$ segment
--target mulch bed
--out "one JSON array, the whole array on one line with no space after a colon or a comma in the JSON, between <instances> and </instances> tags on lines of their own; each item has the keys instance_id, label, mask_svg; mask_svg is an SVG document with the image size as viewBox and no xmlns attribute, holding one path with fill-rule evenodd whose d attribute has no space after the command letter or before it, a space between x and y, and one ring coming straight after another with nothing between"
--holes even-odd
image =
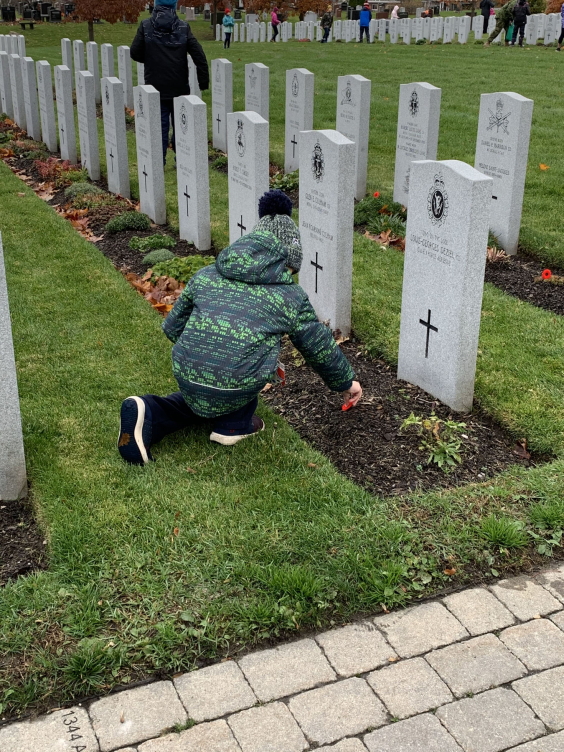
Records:
<instances>
[{"instance_id":1,"label":"mulch bed","mask_svg":"<svg viewBox=\"0 0 564 752\"><path fill-rule=\"evenodd\" d=\"M13 502L0 502L0 588L10 580L37 570L47 568L46 541L36 522L32 508L27 499Z\"/></svg>"},{"instance_id":2,"label":"mulch bed","mask_svg":"<svg viewBox=\"0 0 564 752\"><path fill-rule=\"evenodd\" d=\"M275 384L262 395L265 402L288 421L301 437L331 460L343 475L375 495L403 495L419 489L446 488L474 482L481 482L516 464L528 467L549 459L544 457L531 457L522 444L517 444L493 421L478 409L467 415L453 414L448 408L417 387L397 380L395 369L384 362L366 357L359 341L352 338L341 345L364 390L362 400L347 412L342 411L342 395L330 391L310 367L303 364L303 360L289 342L285 344L281 357L286 367L286 385ZM465 422L462 457L463 461L447 474L436 466L427 464L428 452L420 450L421 438L412 427L400 433L401 424L412 412L426 418L433 412L440 418Z\"/></svg>"},{"instance_id":3,"label":"mulch bed","mask_svg":"<svg viewBox=\"0 0 564 752\"><path fill-rule=\"evenodd\" d=\"M536 306L560 315L564 315L564 284L558 284L550 280L537 281L546 267L536 260L522 254L510 257L506 260L486 264L485 282L490 282L508 294ZM564 280L564 271L550 267L552 278L559 277Z\"/></svg>"}]
</instances>

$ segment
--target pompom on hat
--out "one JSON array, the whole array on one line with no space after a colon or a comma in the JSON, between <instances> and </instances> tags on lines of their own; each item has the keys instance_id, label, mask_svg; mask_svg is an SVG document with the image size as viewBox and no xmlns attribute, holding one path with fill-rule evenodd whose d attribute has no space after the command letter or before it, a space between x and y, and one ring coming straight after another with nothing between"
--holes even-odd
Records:
<instances>
[{"instance_id":1,"label":"pompom on hat","mask_svg":"<svg viewBox=\"0 0 564 752\"><path fill-rule=\"evenodd\" d=\"M292 201L282 190L270 190L264 194L259 201L259 221L254 229L269 231L278 238L287 252L288 266L296 272L300 270L302 262L302 251L300 231L291 218L292 210Z\"/></svg>"}]
</instances>

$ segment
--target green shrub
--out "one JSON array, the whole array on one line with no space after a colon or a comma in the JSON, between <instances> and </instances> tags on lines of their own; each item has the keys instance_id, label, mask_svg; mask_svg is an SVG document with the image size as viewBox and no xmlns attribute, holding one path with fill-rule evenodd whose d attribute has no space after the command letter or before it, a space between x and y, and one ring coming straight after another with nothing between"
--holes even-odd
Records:
<instances>
[{"instance_id":1,"label":"green shrub","mask_svg":"<svg viewBox=\"0 0 564 752\"><path fill-rule=\"evenodd\" d=\"M60 184L69 183L86 182L89 176L87 170L84 168L77 169L63 169L60 174L58 182Z\"/></svg>"},{"instance_id":2,"label":"green shrub","mask_svg":"<svg viewBox=\"0 0 564 752\"><path fill-rule=\"evenodd\" d=\"M143 259L143 263L153 265L168 261L175 258L175 254L174 254L169 250L165 248L159 248L149 252Z\"/></svg>"},{"instance_id":3,"label":"green shrub","mask_svg":"<svg viewBox=\"0 0 564 752\"><path fill-rule=\"evenodd\" d=\"M196 255L185 257L176 257L168 261L156 264L153 268L154 277L163 276L167 276L175 278L180 282L187 283L192 276L200 269L211 264L215 263L215 258L211 256L203 256Z\"/></svg>"},{"instance_id":4,"label":"green shrub","mask_svg":"<svg viewBox=\"0 0 564 752\"><path fill-rule=\"evenodd\" d=\"M364 198L355 206L354 213L354 224L359 225L368 224L369 220L381 214L398 215L404 222L407 217L407 213L401 204L395 202L389 197L381 195L377 197L372 196Z\"/></svg>"},{"instance_id":5,"label":"green shrub","mask_svg":"<svg viewBox=\"0 0 564 752\"><path fill-rule=\"evenodd\" d=\"M97 186L87 182L80 181L72 183L69 187L64 190L65 197L73 199L85 195L99 195L105 192Z\"/></svg>"},{"instance_id":6,"label":"green shrub","mask_svg":"<svg viewBox=\"0 0 564 752\"><path fill-rule=\"evenodd\" d=\"M105 227L105 230L110 233L115 233L130 230L150 230L151 222L148 216L142 213L134 211L128 211L114 218L107 223Z\"/></svg>"},{"instance_id":7,"label":"green shrub","mask_svg":"<svg viewBox=\"0 0 564 752\"><path fill-rule=\"evenodd\" d=\"M492 514L483 520L481 524L481 534L487 541L494 545L504 548L518 548L526 546L529 542L529 538L521 523L511 518L502 516L498 517Z\"/></svg>"},{"instance_id":8,"label":"green shrub","mask_svg":"<svg viewBox=\"0 0 564 752\"><path fill-rule=\"evenodd\" d=\"M227 167L228 163L228 159L227 156L220 156L212 162L212 167L217 170L223 170L223 168Z\"/></svg>"},{"instance_id":9,"label":"green shrub","mask_svg":"<svg viewBox=\"0 0 564 752\"><path fill-rule=\"evenodd\" d=\"M377 235L390 229L392 235L399 237L405 237L406 231L406 224L400 215L395 215L377 214L368 221L367 227L370 232Z\"/></svg>"},{"instance_id":10,"label":"green shrub","mask_svg":"<svg viewBox=\"0 0 564 752\"><path fill-rule=\"evenodd\" d=\"M544 530L560 530L564 529L564 501L547 502L539 503L532 506L529 513L530 519L537 528Z\"/></svg>"},{"instance_id":11,"label":"green shrub","mask_svg":"<svg viewBox=\"0 0 564 752\"><path fill-rule=\"evenodd\" d=\"M416 41L417 46L418 45L422 45L426 44L426 39L420 39Z\"/></svg>"},{"instance_id":12,"label":"green shrub","mask_svg":"<svg viewBox=\"0 0 564 752\"><path fill-rule=\"evenodd\" d=\"M270 179L270 189L278 189L284 191L292 191L299 188L299 170L286 174L279 172Z\"/></svg>"},{"instance_id":13,"label":"green shrub","mask_svg":"<svg viewBox=\"0 0 564 752\"><path fill-rule=\"evenodd\" d=\"M129 242L129 248L145 253L152 250L168 248L172 248L176 246L176 241L168 235L155 234L144 238L133 236Z\"/></svg>"}]
</instances>

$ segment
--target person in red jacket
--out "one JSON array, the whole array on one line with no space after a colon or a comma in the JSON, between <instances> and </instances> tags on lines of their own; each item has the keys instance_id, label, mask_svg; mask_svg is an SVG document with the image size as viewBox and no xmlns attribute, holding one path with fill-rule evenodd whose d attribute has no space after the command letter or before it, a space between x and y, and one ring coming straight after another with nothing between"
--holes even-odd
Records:
<instances>
[{"instance_id":1,"label":"person in red jacket","mask_svg":"<svg viewBox=\"0 0 564 752\"><path fill-rule=\"evenodd\" d=\"M273 33L272 37L271 42L275 42L278 34L278 28L280 21L277 14L278 12L278 8L274 7L271 14L271 20Z\"/></svg>"}]
</instances>

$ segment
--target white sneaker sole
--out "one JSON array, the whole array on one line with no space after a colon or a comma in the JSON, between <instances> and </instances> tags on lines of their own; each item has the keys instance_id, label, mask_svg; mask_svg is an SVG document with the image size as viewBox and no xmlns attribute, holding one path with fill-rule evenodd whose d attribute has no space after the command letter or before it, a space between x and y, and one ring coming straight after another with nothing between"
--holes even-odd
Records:
<instances>
[{"instance_id":1,"label":"white sneaker sole","mask_svg":"<svg viewBox=\"0 0 564 752\"><path fill-rule=\"evenodd\" d=\"M214 432L210 433L210 440L225 446L230 446L234 445L240 441L247 438L254 436L261 431L265 429L264 421L262 426L259 430L249 434L234 436L228 436Z\"/></svg>"},{"instance_id":2,"label":"white sneaker sole","mask_svg":"<svg viewBox=\"0 0 564 752\"><path fill-rule=\"evenodd\" d=\"M143 440L142 433L145 417L145 402L139 397L135 396L131 396L126 399L133 399L136 403L138 408L137 419L134 431L134 439L145 465L149 463L149 458ZM118 443L119 441L119 434L118 436Z\"/></svg>"}]
</instances>

